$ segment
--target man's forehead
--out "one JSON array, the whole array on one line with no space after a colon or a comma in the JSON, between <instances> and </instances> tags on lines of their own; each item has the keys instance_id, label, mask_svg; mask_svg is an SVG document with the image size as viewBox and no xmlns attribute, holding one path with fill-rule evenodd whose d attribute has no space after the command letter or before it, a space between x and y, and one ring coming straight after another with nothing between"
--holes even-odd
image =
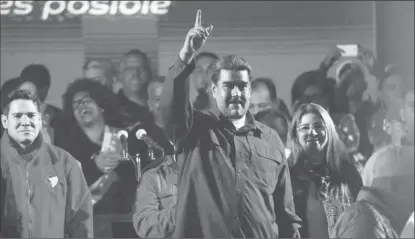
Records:
<instances>
[{"instance_id":1,"label":"man's forehead","mask_svg":"<svg viewBox=\"0 0 415 239\"><path fill-rule=\"evenodd\" d=\"M224 82L243 82L248 83L249 81L249 74L247 70L235 71L237 70L221 70L219 75L219 79Z\"/></svg>"},{"instance_id":2,"label":"man's forehead","mask_svg":"<svg viewBox=\"0 0 415 239\"><path fill-rule=\"evenodd\" d=\"M206 56L205 56L203 57L202 57L195 61L196 66L208 66L212 64L215 60L214 58Z\"/></svg>"},{"instance_id":3,"label":"man's forehead","mask_svg":"<svg viewBox=\"0 0 415 239\"><path fill-rule=\"evenodd\" d=\"M144 57L135 55L133 55L126 57L124 60L124 64L126 64L128 66L139 66L143 64L144 64Z\"/></svg>"},{"instance_id":4,"label":"man's forehead","mask_svg":"<svg viewBox=\"0 0 415 239\"><path fill-rule=\"evenodd\" d=\"M256 87L252 89L252 93L256 93L269 95L269 91L267 86L264 83L260 82L256 85Z\"/></svg>"},{"instance_id":5,"label":"man's forehead","mask_svg":"<svg viewBox=\"0 0 415 239\"><path fill-rule=\"evenodd\" d=\"M104 75L104 69L100 67L97 68L93 67L95 68L91 68L86 71L86 77L90 77L92 78L97 76L101 76Z\"/></svg>"},{"instance_id":6,"label":"man's forehead","mask_svg":"<svg viewBox=\"0 0 415 239\"><path fill-rule=\"evenodd\" d=\"M38 112L38 109L34 102L32 100L28 100L18 99L20 100L15 100L10 103L10 107L9 112L14 114L15 113L25 113Z\"/></svg>"}]
</instances>

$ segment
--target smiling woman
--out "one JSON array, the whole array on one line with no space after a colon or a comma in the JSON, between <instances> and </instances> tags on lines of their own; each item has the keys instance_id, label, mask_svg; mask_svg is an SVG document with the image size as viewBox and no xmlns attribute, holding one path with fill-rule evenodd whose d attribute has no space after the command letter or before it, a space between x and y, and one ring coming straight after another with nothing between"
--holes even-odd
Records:
<instances>
[{"instance_id":1,"label":"smiling woman","mask_svg":"<svg viewBox=\"0 0 415 239\"><path fill-rule=\"evenodd\" d=\"M299 106L293 117L293 122L289 133L292 155L290 160L291 168L291 177L293 189L293 193L296 211L303 221L303 225L300 232L303 237L327 237L332 236L332 230L341 212L345 210L356 198L358 192L362 186L362 182L359 174L349 158L349 156L341 140L338 135L332 119L327 111L321 106L313 103L305 104Z\"/></svg>"},{"instance_id":2,"label":"smiling woman","mask_svg":"<svg viewBox=\"0 0 415 239\"><path fill-rule=\"evenodd\" d=\"M65 120L61 122L59 129L59 135L56 140L56 145L66 150L74 156L81 164L87 183L90 188L94 202L94 214L111 213L130 213L134 197L136 179L133 165L122 157L121 141L117 137L117 133L123 126L121 122L121 116L116 95L110 89L99 82L92 79L78 79L69 85L63 97L63 108ZM119 195L125 195L120 198Z\"/></svg>"}]
</instances>

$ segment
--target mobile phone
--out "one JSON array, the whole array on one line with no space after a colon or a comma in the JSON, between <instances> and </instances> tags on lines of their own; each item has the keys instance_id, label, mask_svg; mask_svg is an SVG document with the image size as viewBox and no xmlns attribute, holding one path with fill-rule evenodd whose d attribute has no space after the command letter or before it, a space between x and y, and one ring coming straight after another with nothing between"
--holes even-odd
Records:
<instances>
[{"instance_id":1,"label":"mobile phone","mask_svg":"<svg viewBox=\"0 0 415 239\"><path fill-rule=\"evenodd\" d=\"M342 57L357 57L358 55L358 45L356 44L350 44L348 45L337 45L338 48L344 51L343 53L342 51Z\"/></svg>"}]
</instances>

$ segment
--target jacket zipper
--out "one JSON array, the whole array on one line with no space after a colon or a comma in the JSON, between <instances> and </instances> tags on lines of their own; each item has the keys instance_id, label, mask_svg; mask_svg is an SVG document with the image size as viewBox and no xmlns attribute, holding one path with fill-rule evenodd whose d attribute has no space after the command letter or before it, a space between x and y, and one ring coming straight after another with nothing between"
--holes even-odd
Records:
<instances>
[{"instance_id":1,"label":"jacket zipper","mask_svg":"<svg viewBox=\"0 0 415 239\"><path fill-rule=\"evenodd\" d=\"M29 177L28 164L29 164L27 161L26 166L26 179L27 189L28 199L27 203L28 208L29 220L28 228L29 234L29 238L33 237L32 236L32 214L30 198L31 198L31 190L29 182Z\"/></svg>"}]
</instances>

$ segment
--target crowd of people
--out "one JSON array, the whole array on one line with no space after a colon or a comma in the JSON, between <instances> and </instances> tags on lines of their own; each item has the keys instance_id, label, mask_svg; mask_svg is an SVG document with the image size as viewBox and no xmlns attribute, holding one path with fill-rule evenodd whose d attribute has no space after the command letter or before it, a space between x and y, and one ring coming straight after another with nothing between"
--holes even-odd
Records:
<instances>
[{"instance_id":1,"label":"crowd of people","mask_svg":"<svg viewBox=\"0 0 415 239\"><path fill-rule=\"evenodd\" d=\"M1 163L1 237L36 237L40 238L93 237L100 229L93 221L96 215L131 214L130 222L113 223L110 237L169 238L223 238L227 237L276 238L280 237L299 238L331 237L359 238L412 236L414 203L414 99L413 76L407 76L396 66L381 66L372 52L360 46L357 61L346 61L338 66L335 79L328 77L328 72L342 57L342 49L331 47L319 66L297 76L291 89L291 105L284 102L271 78L253 76L258 74L243 57L233 55L219 56L213 52L200 52L214 26L203 27L199 10L194 25L188 34L176 60L165 77L153 74L149 60L144 52L134 49L122 55L118 68L109 59L88 59L83 68L83 76L68 85L62 97L62 109L45 103L52 80L47 66L35 63L24 68L20 75L3 83L1 89L2 116ZM377 79L379 97L376 101L364 97L368 87L365 70ZM150 141L137 136L138 130L144 130ZM130 136L125 139L119 136L125 131Z\"/></svg>"}]
</instances>

